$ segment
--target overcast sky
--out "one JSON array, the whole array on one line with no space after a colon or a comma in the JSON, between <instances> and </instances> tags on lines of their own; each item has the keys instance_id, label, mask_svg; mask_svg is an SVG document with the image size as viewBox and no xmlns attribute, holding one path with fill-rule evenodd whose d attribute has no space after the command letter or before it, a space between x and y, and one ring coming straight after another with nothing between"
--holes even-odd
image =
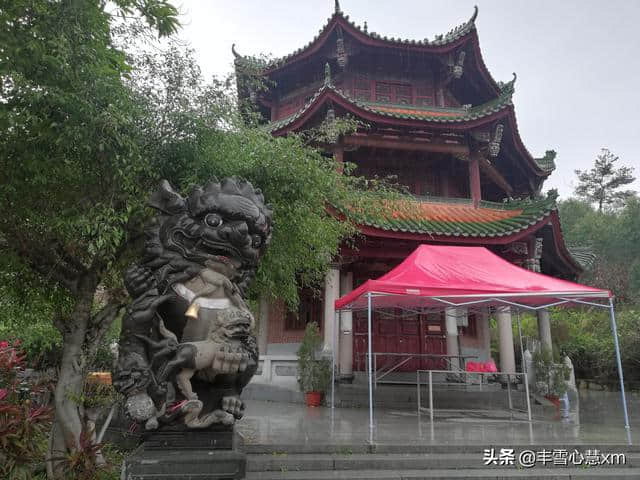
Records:
<instances>
[{"instance_id":1,"label":"overcast sky","mask_svg":"<svg viewBox=\"0 0 640 480\"><path fill-rule=\"evenodd\" d=\"M545 188L557 187L562 197L570 196L575 185L575 168L590 168L601 147L606 147L621 158L618 163L634 167L636 176L640 176L640 92L640 34L637 30L640 17L640 0L555 0L535 1L513 0L341 0L341 8L357 25L367 21L369 30L388 36L416 39L430 38L466 21L472 15L474 3L479 5L479 15L476 21L484 61L495 80L509 81L514 71L518 75L514 100L520 135L533 156L542 156L547 148L558 151L556 170L545 184ZM236 43L237 51L247 55L263 53L283 56L307 44L319 31L333 11L334 0L182 0L180 4L183 26L179 35L193 47L205 75L225 75L232 70L231 44ZM640 181L635 181L633 188L640 191Z\"/></svg>"}]
</instances>

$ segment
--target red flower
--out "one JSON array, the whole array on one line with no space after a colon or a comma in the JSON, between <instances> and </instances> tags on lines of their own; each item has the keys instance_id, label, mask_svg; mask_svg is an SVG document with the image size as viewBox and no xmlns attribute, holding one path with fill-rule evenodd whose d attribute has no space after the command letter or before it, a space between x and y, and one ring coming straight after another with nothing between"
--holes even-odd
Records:
<instances>
[{"instance_id":1,"label":"red flower","mask_svg":"<svg viewBox=\"0 0 640 480\"><path fill-rule=\"evenodd\" d=\"M21 341L20 339L16 339L15 341L14 339L13 346L16 347L17 347L21 345Z\"/></svg>"},{"instance_id":2,"label":"red flower","mask_svg":"<svg viewBox=\"0 0 640 480\"><path fill-rule=\"evenodd\" d=\"M8 390L4 388L1 388L0 391L0 400L2 400L8 396Z\"/></svg>"},{"instance_id":3,"label":"red flower","mask_svg":"<svg viewBox=\"0 0 640 480\"><path fill-rule=\"evenodd\" d=\"M8 348L9 346L9 342L7 341L1 341L0 344L0 348Z\"/></svg>"}]
</instances>

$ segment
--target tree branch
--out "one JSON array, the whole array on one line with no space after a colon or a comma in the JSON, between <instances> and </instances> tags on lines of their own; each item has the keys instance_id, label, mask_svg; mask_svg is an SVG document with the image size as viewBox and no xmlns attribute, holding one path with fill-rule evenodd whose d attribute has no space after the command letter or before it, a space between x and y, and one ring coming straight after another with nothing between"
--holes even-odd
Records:
<instances>
[{"instance_id":1,"label":"tree branch","mask_svg":"<svg viewBox=\"0 0 640 480\"><path fill-rule=\"evenodd\" d=\"M92 317L90 320L85 340L85 344L87 349L88 358L91 359L95 357L100 344L100 342L124 307L124 304L120 303L109 303Z\"/></svg>"}]
</instances>

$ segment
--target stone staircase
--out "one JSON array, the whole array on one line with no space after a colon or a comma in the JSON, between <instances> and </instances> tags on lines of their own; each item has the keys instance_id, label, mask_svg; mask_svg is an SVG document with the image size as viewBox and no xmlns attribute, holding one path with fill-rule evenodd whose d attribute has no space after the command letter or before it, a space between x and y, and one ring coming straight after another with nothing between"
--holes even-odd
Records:
<instances>
[{"instance_id":1,"label":"stone staircase","mask_svg":"<svg viewBox=\"0 0 640 480\"><path fill-rule=\"evenodd\" d=\"M515 450L515 465L503 466L494 465L484 466L482 449L490 447L443 445L380 445L370 446L360 445L280 445L276 451L270 446L247 445L248 460L246 480L313 480L346 479L395 480L440 479L501 479L519 478L542 479L640 479L640 447L623 445L531 445L509 446ZM575 450L583 454L596 449L603 453L624 453L626 461L625 465L554 466L552 462L544 467L540 462L528 469L518 464L518 454L524 450L539 451L543 450L564 449L569 453Z\"/></svg>"}]
</instances>

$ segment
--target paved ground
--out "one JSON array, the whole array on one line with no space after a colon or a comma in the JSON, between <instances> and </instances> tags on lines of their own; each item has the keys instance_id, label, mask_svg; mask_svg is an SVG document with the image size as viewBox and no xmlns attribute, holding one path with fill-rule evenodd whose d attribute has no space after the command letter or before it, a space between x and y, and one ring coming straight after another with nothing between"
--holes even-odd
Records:
<instances>
[{"instance_id":1,"label":"paved ground","mask_svg":"<svg viewBox=\"0 0 640 480\"><path fill-rule=\"evenodd\" d=\"M581 425L576 425L553 421L535 421L531 424L518 419L513 420L500 413L437 411L434 422L430 421L428 415L419 415L415 411L377 408L375 412L375 427L370 438L367 409L343 408L309 408L304 405L255 401L247 400L247 416L239 422L238 428L248 445L354 445L372 443L379 445L429 445L433 446L454 445L501 446L534 444L545 445L626 444L628 439L623 425L619 394L604 392L588 392L581 396ZM632 420L631 436L634 444L640 443L640 398L635 394L629 396L630 413Z\"/></svg>"}]
</instances>

